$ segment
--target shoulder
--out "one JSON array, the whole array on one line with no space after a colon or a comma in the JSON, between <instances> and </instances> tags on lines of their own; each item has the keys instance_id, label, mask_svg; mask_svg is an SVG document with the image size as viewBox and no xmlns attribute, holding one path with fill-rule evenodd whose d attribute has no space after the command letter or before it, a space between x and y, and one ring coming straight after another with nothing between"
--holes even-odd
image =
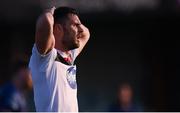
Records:
<instances>
[{"instance_id":1,"label":"shoulder","mask_svg":"<svg viewBox=\"0 0 180 113\"><path fill-rule=\"evenodd\" d=\"M54 48L49 52L48 53L44 55L45 54L40 54L37 49L36 45L35 43L32 50L32 54L30 59L29 66L32 72L32 68L34 70L40 69L41 70L45 70L49 67L52 66L52 65L55 60L57 56L57 50Z\"/></svg>"},{"instance_id":2,"label":"shoulder","mask_svg":"<svg viewBox=\"0 0 180 113\"><path fill-rule=\"evenodd\" d=\"M33 55L42 59L47 57L50 56L56 56L57 54L57 50L54 48L46 54L41 54L38 50L36 44L34 44L32 51L32 55Z\"/></svg>"}]
</instances>

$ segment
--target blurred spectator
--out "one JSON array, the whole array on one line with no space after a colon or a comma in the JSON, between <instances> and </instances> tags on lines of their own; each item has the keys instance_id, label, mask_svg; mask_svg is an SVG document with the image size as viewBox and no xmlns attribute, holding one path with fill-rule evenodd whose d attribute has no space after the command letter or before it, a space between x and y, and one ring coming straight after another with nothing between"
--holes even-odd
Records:
<instances>
[{"instance_id":1,"label":"blurred spectator","mask_svg":"<svg viewBox=\"0 0 180 113\"><path fill-rule=\"evenodd\" d=\"M7 112L5 111L11 112L16 111L14 112L29 111L34 111L33 95L32 90L32 83L31 79L30 72L27 66L27 63L21 62L19 62L14 68L12 80L7 83L6 83L0 87L0 111L2 111Z\"/></svg>"},{"instance_id":2,"label":"blurred spectator","mask_svg":"<svg viewBox=\"0 0 180 113\"><path fill-rule=\"evenodd\" d=\"M139 105L137 104L139 103L134 103L133 98L133 91L131 86L129 85L131 84L125 83L124 83L118 87L117 100L117 102L116 102L110 106L110 107L109 111L112 112L140 112L142 111L142 107Z\"/></svg>"}]
</instances>

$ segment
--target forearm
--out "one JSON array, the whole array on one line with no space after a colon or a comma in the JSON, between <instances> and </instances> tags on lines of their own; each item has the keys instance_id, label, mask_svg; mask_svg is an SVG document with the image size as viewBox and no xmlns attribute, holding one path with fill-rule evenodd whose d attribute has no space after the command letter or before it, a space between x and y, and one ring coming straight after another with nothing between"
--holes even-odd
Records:
<instances>
[{"instance_id":1,"label":"forearm","mask_svg":"<svg viewBox=\"0 0 180 113\"><path fill-rule=\"evenodd\" d=\"M88 28L83 25L82 26L83 32L82 32L80 40L82 40L80 41L84 43L84 45L85 45L89 39L90 37L90 33Z\"/></svg>"},{"instance_id":2,"label":"forearm","mask_svg":"<svg viewBox=\"0 0 180 113\"><path fill-rule=\"evenodd\" d=\"M78 55L80 53L88 41L90 37L90 34L89 29L82 24L81 26L82 30L81 37L79 38L80 42L80 47L78 48L79 52Z\"/></svg>"}]
</instances>

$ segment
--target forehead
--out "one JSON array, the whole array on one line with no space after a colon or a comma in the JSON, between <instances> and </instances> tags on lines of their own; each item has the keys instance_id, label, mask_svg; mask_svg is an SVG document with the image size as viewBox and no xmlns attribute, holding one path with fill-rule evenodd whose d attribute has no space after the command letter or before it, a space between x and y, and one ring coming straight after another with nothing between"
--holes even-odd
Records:
<instances>
[{"instance_id":1,"label":"forehead","mask_svg":"<svg viewBox=\"0 0 180 113\"><path fill-rule=\"evenodd\" d=\"M78 16L74 14L68 14L68 16L71 24L72 23L81 23L81 22Z\"/></svg>"}]
</instances>

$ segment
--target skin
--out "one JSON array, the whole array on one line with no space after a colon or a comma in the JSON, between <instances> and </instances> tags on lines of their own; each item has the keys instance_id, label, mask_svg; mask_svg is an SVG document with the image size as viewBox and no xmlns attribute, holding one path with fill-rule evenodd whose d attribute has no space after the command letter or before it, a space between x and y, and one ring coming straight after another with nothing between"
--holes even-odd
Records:
<instances>
[{"instance_id":1,"label":"skin","mask_svg":"<svg viewBox=\"0 0 180 113\"><path fill-rule=\"evenodd\" d=\"M132 100L133 93L131 87L130 86L125 84L125 86L124 84L121 88L120 86L118 94L119 97L118 97L121 104L121 107L124 109L128 109L131 104Z\"/></svg>"},{"instance_id":2,"label":"skin","mask_svg":"<svg viewBox=\"0 0 180 113\"><path fill-rule=\"evenodd\" d=\"M77 15L73 14L68 14L68 19L65 23L65 25L62 25L58 23L54 23L53 12L54 12L54 8L48 10L40 16L38 20L36 25L36 29L35 42L38 50L40 54L46 54L54 48L55 48L62 51L67 54L68 54L70 50L77 48L78 50L78 54L80 53L85 45L89 39L90 35L88 28L85 27L80 21Z\"/></svg>"}]
</instances>

